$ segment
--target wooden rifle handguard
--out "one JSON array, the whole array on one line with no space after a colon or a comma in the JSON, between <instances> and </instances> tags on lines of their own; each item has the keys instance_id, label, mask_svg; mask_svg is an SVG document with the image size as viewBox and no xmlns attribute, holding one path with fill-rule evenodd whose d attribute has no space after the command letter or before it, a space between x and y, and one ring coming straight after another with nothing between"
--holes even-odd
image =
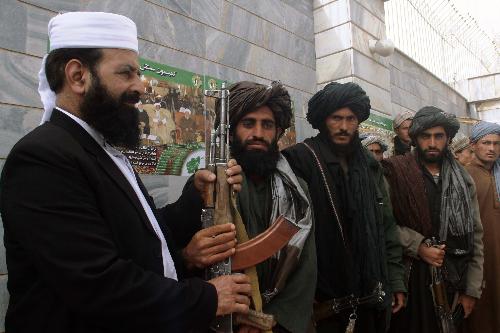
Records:
<instances>
[{"instance_id":1,"label":"wooden rifle handguard","mask_svg":"<svg viewBox=\"0 0 500 333\"><path fill-rule=\"evenodd\" d=\"M294 235L299 231L299 227L287 221L283 216L279 216L276 220L267 230L250 240L241 244L237 245L235 253L232 257L232 271L241 271L245 269L256 265L264 261L269 258L285 246Z\"/></svg>"}]
</instances>

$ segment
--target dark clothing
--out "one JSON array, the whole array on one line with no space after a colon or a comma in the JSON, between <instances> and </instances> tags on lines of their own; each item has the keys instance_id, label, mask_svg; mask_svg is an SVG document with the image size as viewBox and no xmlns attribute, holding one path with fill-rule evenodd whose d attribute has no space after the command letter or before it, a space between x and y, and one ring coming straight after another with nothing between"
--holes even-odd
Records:
<instances>
[{"instance_id":1,"label":"dark clothing","mask_svg":"<svg viewBox=\"0 0 500 333\"><path fill-rule=\"evenodd\" d=\"M298 144L283 151L295 173L306 181L311 190L311 199L314 205L315 229L318 264L318 277L316 295L318 302L353 294L366 296L375 287L368 281L366 272L359 271L360 261L373 255L377 257L364 267L381 266L380 279L387 294L384 304L387 308L392 292L405 291L403 280L403 267L401 263L401 248L396 239L395 224L380 165L363 148L361 158L359 154L355 163L350 163L347 175L343 171L338 157L326 140L319 135L304 142L313 147L326 166L327 177L332 178L335 204L338 209L347 244L345 247L341 230L334 216L324 184L323 179L313 155L303 144ZM368 183L364 189L354 181L361 178L363 165L365 163L374 192L374 198L368 199ZM376 220L375 230L369 230L369 224L362 225L357 222L359 214L365 214L373 207ZM358 237L359 230L363 230L370 243L361 245ZM358 245L364 246L366 252L353 255ZM372 308L374 314L379 312L376 308ZM361 316L357 321L365 321ZM367 198L364 203L361 197Z\"/></svg>"},{"instance_id":2,"label":"dark clothing","mask_svg":"<svg viewBox=\"0 0 500 333\"><path fill-rule=\"evenodd\" d=\"M381 310L377 310L360 307L357 311L358 320L356 320L354 333L362 333L366 332L379 333L385 333L387 330L388 316L391 309ZM350 312L345 312L338 315L331 316L331 317L320 322L316 329L317 333L344 333L349 320Z\"/></svg>"},{"instance_id":3,"label":"dark clothing","mask_svg":"<svg viewBox=\"0 0 500 333\"><path fill-rule=\"evenodd\" d=\"M399 155L403 155L411 151L411 146L406 144L397 136L395 136L394 139L394 154L395 156Z\"/></svg>"},{"instance_id":4,"label":"dark clothing","mask_svg":"<svg viewBox=\"0 0 500 333\"><path fill-rule=\"evenodd\" d=\"M422 163L418 161L418 155L408 154L404 156L396 156L384 161L388 180L393 191L391 197L398 220L400 239L404 247L408 281L408 291L407 306L393 315L389 332L432 333L439 333L438 325L431 292L429 288L431 281L429 265L418 257L418 249L424 239L434 237L439 240L442 213L444 200L459 200L455 198L443 197L443 180L445 173L442 168L439 176L433 176ZM479 218L477 201L474 186L470 177L463 167L458 167L458 172L455 179L463 179L465 189L470 195L470 215L473 221L473 251L458 251L467 247L468 241L468 235L454 235L448 230L446 242L446 252L443 269L448 293L448 300L451 304L456 293L477 297L481 296L482 264L482 229ZM407 221L416 218L403 215L404 207L413 207L414 203L418 205L418 211L428 210L427 218L430 222L430 228L424 228L420 225L410 226ZM454 211L455 217L458 213Z\"/></svg>"},{"instance_id":5,"label":"dark clothing","mask_svg":"<svg viewBox=\"0 0 500 333\"><path fill-rule=\"evenodd\" d=\"M286 279L285 286L269 301L263 300L263 312L273 315L278 324L272 332L282 332L305 333L311 321L315 286L310 280L316 278L316 257L313 230L306 239L298 260L290 254L298 249L290 245L281 250L279 261L275 255L256 266L260 292L269 295L276 292L275 288L279 280ZM278 195L273 189L272 177L257 183L244 176L241 192L237 196L238 210L240 214L249 238L253 238L260 234L270 227L269 222L272 218L273 196ZM301 179L297 180L304 193L308 194L307 184ZM286 265L292 269L288 274L289 269L281 268ZM283 259L287 250L288 259ZM296 214L300 216L300 211Z\"/></svg>"},{"instance_id":6,"label":"dark clothing","mask_svg":"<svg viewBox=\"0 0 500 333\"><path fill-rule=\"evenodd\" d=\"M150 133L149 115L148 114L145 110L139 110L139 122L142 122L146 125L144 125L143 134L149 135Z\"/></svg>"},{"instance_id":7,"label":"dark clothing","mask_svg":"<svg viewBox=\"0 0 500 333\"><path fill-rule=\"evenodd\" d=\"M429 266L427 263L421 260L414 260L408 263L411 267L408 284L408 303L406 307L402 309L397 313L393 315L389 332L430 333L439 333L433 302L432 293L428 287L431 283L431 278ZM425 191L427 195L427 201L430 208L430 214L432 226L432 234L438 239L441 201L441 180L436 183L433 177L425 167L421 166L422 175L424 180ZM411 325L407 324L411 322Z\"/></svg>"},{"instance_id":8,"label":"dark clothing","mask_svg":"<svg viewBox=\"0 0 500 333\"><path fill-rule=\"evenodd\" d=\"M178 281L164 277L160 243L135 192L119 169L103 149L80 125L55 109L51 120L35 129L16 144L7 158L1 178L1 209L5 232L4 238L9 276L8 287L10 298L6 319L6 330L11 333L22 332L80 333L99 332L187 332L208 327L215 314L217 303L216 289L211 285L197 278ZM170 232L164 220L182 220L190 214L190 203L182 198L176 203L157 211L139 179L140 185L163 230L180 278L183 268Z\"/></svg>"}]
</instances>

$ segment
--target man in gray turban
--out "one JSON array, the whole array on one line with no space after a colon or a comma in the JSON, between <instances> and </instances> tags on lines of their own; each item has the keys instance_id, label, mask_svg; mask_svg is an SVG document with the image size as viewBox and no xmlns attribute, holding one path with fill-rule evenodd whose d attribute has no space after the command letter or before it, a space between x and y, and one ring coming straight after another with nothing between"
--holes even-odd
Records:
<instances>
[{"instance_id":1,"label":"man in gray turban","mask_svg":"<svg viewBox=\"0 0 500 333\"><path fill-rule=\"evenodd\" d=\"M380 163L383 159L383 155L385 151L387 151L388 147L384 140L380 137L376 135L372 134L367 136L361 141L361 142L364 147L372 153L375 159Z\"/></svg>"},{"instance_id":2,"label":"man in gray turban","mask_svg":"<svg viewBox=\"0 0 500 333\"><path fill-rule=\"evenodd\" d=\"M455 116L431 106L420 109L414 117L409 133L416 148L412 153L401 156L395 156L382 162L390 188L393 211L399 226L400 241L403 245L408 269L408 289L409 295L407 307L392 318L390 332L431 333L440 331L429 286L432 270L443 266L447 272L444 282L449 292L448 299L451 307L454 299L463 307L465 316L470 315L476 301L481 295L483 270L482 229L474 183L463 167L454 159L449 150L448 145L461 126ZM444 245L432 246L431 238L435 238Z\"/></svg>"},{"instance_id":3,"label":"man in gray turban","mask_svg":"<svg viewBox=\"0 0 500 333\"><path fill-rule=\"evenodd\" d=\"M394 118L393 123L393 129L396 134L393 141L394 145L394 155L403 155L411 151L411 140L408 132L414 115L414 113L410 111L404 111L399 114Z\"/></svg>"},{"instance_id":4,"label":"man in gray turban","mask_svg":"<svg viewBox=\"0 0 500 333\"><path fill-rule=\"evenodd\" d=\"M308 183L314 208L318 272L316 292L315 318L317 332L345 332L351 315L357 313L356 331L368 333L385 332L388 311L398 311L403 306L405 289L401 259L401 248L395 234L395 224L389 204L381 166L361 144L358 133L359 124L368 118L370 113L370 101L364 90L355 83L329 83L309 100L307 118L313 128L319 129L319 134L283 151L295 172ZM345 299L369 297L374 301L355 306ZM338 301L343 302L344 309L339 313L334 313L331 304ZM376 285L385 291L385 297L374 299Z\"/></svg>"},{"instance_id":5,"label":"man in gray turban","mask_svg":"<svg viewBox=\"0 0 500 333\"><path fill-rule=\"evenodd\" d=\"M500 252L500 158L500 125L489 122L481 121L472 128L470 137L475 157L466 168L474 180L476 186L480 213L484 231L484 279L486 287L471 316L466 322L469 332L477 332L492 333L497 331L500 326L500 282L499 278L500 270L498 263L498 256Z\"/></svg>"},{"instance_id":6,"label":"man in gray turban","mask_svg":"<svg viewBox=\"0 0 500 333\"><path fill-rule=\"evenodd\" d=\"M472 160L474 156L469 137L459 132L452 141L450 145L450 150L453 155L458 162L463 166L468 165Z\"/></svg>"}]
</instances>

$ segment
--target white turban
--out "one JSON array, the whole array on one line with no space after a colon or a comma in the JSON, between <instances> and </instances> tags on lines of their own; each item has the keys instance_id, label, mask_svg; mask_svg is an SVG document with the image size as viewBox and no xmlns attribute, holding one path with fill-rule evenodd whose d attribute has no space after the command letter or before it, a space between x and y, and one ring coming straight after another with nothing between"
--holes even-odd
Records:
<instances>
[{"instance_id":1,"label":"white turban","mask_svg":"<svg viewBox=\"0 0 500 333\"><path fill-rule=\"evenodd\" d=\"M450 150L454 153L459 153L465 149L470 146L470 138L465 135L461 133L458 133L453 139L451 144L450 146Z\"/></svg>"},{"instance_id":2,"label":"white turban","mask_svg":"<svg viewBox=\"0 0 500 333\"><path fill-rule=\"evenodd\" d=\"M405 120L412 120L414 116L414 113L410 111L404 111L396 116L393 121L393 128L394 130L398 128Z\"/></svg>"},{"instance_id":3,"label":"white turban","mask_svg":"<svg viewBox=\"0 0 500 333\"><path fill-rule=\"evenodd\" d=\"M125 16L110 13L98 12L70 12L53 17L49 22L48 27L49 42L50 46L49 52L57 49L66 48L114 48L131 50L138 53L137 29L134 22ZM39 85L38 89L45 111L42 118L42 124L50 119L52 111L55 106L56 97L55 93L51 90L46 77L45 67L47 55L45 55L42 62L42 66L39 75Z\"/></svg>"},{"instance_id":4,"label":"white turban","mask_svg":"<svg viewBox=\"0 0 500 333\"><path fill-rule=\"evenodd\" d=\"M379 144L383 152L387 151L388 147L388 146L382 138L376 135L367 135L367 136L363 138L361 142L363 146L367 148L368 146L372 144L377 143Z\"/></svg>"}]
</instances>

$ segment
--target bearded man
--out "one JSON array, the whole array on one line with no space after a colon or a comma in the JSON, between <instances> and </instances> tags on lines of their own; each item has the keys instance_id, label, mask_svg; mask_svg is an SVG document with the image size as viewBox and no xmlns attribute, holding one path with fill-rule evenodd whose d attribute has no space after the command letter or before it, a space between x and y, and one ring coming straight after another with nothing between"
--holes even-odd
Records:
<instances>
[{"instance_id":1,"label":"bearded man","mask_svg":"<svg viewBox=\"0 0 500 333\"><path fill-rule=\"evenodd\" d=\"M290 95L282 84L274 82L269 86L246 81L230 85L229 119L230 127L230 150L233 157L237 159L243 170L242 188L236 199L236 205L239 216L235 217L237 230L239 222L244 230L243 235L238 235L238 241L253 238L268 229L282 215L287 221L299 227L299 231L290 239L285 247L269 259L257 265L258 288L262 295L263 313L272 314L277 323L272 332L306 332L311 324L312 308L316 276L316 261L314 239L312 228L312 211L310 206L308 189L306 183L295 175L288 163L278 149L278 140L291 123L292 113ZM189 246L185 249L188 253L201 251L204 243L200 240L200 249ZM248 326L241 326L238 332L261 332ZM220 251L225 251L227 247L222 247ZM188 183L185 188L193 186Z\"/></svg>"},{"instance_id":2,"label":"bearded man","mask_svg":"<svg viewBox=\"0 0 500 333\"><path fill-rule=\"evenodd\" d=\"M405 309L394 315L391 324L390 332L439 333L439 329L431 292L429 288L432 281L430 266L443 267L446 273L444 276L451 308L460 303L466 317L470 314L476 301L481 295L483 256L482 229L474 183L468 173L453 157L448 149L448 145L458 131L460 125L456 117L430 105L423 108L416 113L409 131L412 141L416 148L411 154L393 157L382 162L390 188L394 215L399 225L400 239L404 247L405 259L407 265L408 303ZM434 247L431 241L433 237L442 244Z\"/></svg>"},{"instance_id":3,"label":"bearded man","mask_svg":"<svg viewBox=\"0 0 500 333\"><path fill-rule=\"evenodd\" d=\"M410 111L404 111L396 116L393 121L393 128L396 135L393 140L394 148L394 156L401 155L405 154L411 150L411 140L408 132L411 125L414 113Z\"/></svg>"},{"instance_id":4,"label":"bearded man","mask_svg":"<svg viewBox=\"0 0 500 333\"><path fill-rule=\"evenodd\" d=\"M474 311L466 322L468 332L495 333L500 326L500 285L499 276L500 272L498 264L500 259L500 146L500 125L493 123L481 121L472 128L470 139L475 157L466 168L474 180L477 190L477 195L481 220L484 230L484 276L485 286L481 298L478 302Z\"/></svg>"},{"instance_id":5,"label":"bearded man","mask_svg":"<svg viewBox=\"0 0 500 333\"><path fill-rule=\"evenodd\" d=\"M403 267L401 261L402 251L395 234L395 222L392 215L381 166L361 144L358 134L359 124L367 119L370 113L370 101L363 89L354 83L329 83L309 100L307 118L312 127L319 130L319 135L282 151L297 175L305 180L310 188L314 214L318 270L315 312L317 332L346 332L346 327L351 328L355 319L355 332L385 332L387 316L393 300L395 313L404 305ZM347 301L343 310L335 314L331 305L336 301L369 297L373 300L357 307ZM385 294L383 298L373 297L376 286L381 286Z\"/></svg>"},{"instance_id":6,"label":"bearded man","mask_svg":"<svg viewBox=\"0 0 500 333\"><path fill-rule=\"evenodd\" d=\"M50 52L44 59L40 75L40 93L45 110L41 125L25 136L14 146L5 163L1 180L1 209L4 226L10 297L5 323L7 332L22 332L80 333L87 332L188 332L205 330L216 315L248 311L250 286L248 276L233 275L206 281L197 278L183 279L184 263L173 240L176 235L166 226L191 214L190 202L182 199L173 205L157 210L142 183L125 156L115 147L136 148L139 143L139 119L134 104L138 102L144 89L139 72L137 31L134 22L124 16L108 13L72 12L53 17L49 23ZM198 190L213 174L200 172L195 178ZM231 167L228 171L229 183L239 182L233 174L239 168Z\"/></svg>"}]
</instances>

